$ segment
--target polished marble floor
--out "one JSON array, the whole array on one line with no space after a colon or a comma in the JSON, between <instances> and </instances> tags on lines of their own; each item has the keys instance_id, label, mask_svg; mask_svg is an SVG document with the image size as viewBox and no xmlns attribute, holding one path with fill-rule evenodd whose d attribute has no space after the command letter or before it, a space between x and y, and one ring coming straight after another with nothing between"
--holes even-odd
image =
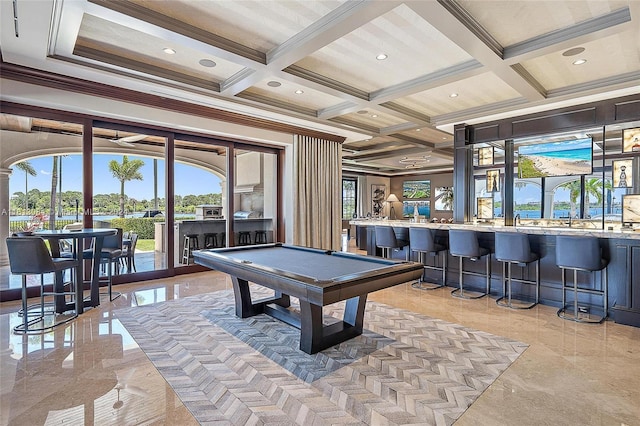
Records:
<instances>
[{"instance_id":1,"label":"polished marble floor","mask_svg":"<svg viewBox=\"0 0 640 426\"><path fill-rule=\"evenodd\" d=\"M185 425L197 423L170 387L114 315L116 310L232 288L230 280L222 273L207 272L116 287L124 295L112 302L104 300L100 307L89 310L73 322L48 334L25 337L12 334L9 330L20 321L16 313L19 302L0 303L0 423L20 425L61 424L160 424ZM609 320L602 325L579 324L557 318L554 307L538 306L530 310L516 311L498 307L493 298L466 300L452 298L446 288L431 291L417 290L406 284L372 294L368 299L524 342L531 346L478 399L455 424L463 425L640 425L640 329L616 324Z\"/></svg>"}]
</instances>

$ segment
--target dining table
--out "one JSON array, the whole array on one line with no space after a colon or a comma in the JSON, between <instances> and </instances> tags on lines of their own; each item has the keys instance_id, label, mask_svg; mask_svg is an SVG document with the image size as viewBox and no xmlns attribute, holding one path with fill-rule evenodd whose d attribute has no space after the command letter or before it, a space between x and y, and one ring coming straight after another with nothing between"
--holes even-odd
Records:
<instances>
[{"instance_id":1,"label":"dining table","mask_svg":"<svg viewBox=\"0 0 640 426\"><path fill-rule=\"evenodd\" d=\"M100 254L102 250L104 237L117 235L117 229L111 228L84 228L80 229L43 230L35 231L34 234L56 244L50 244L51 253L53 257L61 257L58 241L63 240L72 240L72 249L71 256L82 259L82 254L85 248L92 248L93 252L90 277L88 281L90 285L90 297L85 301L84 294L84 286L86 282L84 278L84 262L79 262L76 268L75 297L75 308L77 313L81 314L85 307L95 307L100 305L99 285L100 263ZM60 313L73 308L68 304L63 296L56 296L54 302L56 312ZM63 280L55 280L56 286L64 286ZM55 288L54 292L62 292L62 288Z\"/></svg>"}]
</instances>

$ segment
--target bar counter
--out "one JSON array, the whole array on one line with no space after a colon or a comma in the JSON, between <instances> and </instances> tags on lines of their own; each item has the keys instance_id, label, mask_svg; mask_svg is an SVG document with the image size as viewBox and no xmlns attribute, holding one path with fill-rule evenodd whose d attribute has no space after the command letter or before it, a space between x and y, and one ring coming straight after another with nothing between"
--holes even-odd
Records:
<instances>
[{"instance_id":1,"label":"bar counter","mask_svg":"<svg viewBox=\"0 0 640 426\"><path fill-rule=\"evenodd\" d=\"M397 220L353 220L349 223L356 226L356 233L359 237L358 245L370 255L378 255L382 253L376 248L374 226L379 225L392 226L398 236L408 240L408 227L422 227L434 230L436 241L448 246L448 229L465 229L478 231L481 245L494 248L494 232L513 232L529 234L532 249L540 254L540 270L541 274L540 303L553 306L560 307L562 298L561 269L555 265L555 237L559 235L591 236L599 238L604 258L609 259L608 272L608 295L609 317L618 323L640 327L640 231L615 229L611 230L571 228L567 227L505 226L493 224L420 223ZM492 271L491 294L498 297L502 295L501 264L492 257ZM458 286L458 270L457 263L450 255L447 267L447 286ZM523 268L513 267L513 278L532 279L535 268ZM465 286L481 289L485 281L479 277L465 276ZM533 296L533 287L513 282L513 291L528 296ZM595 306L602 303L596 295L580 294L579 302ZM589 274L579 273L580 287L593 288L594 284ZM482 273L484 262L465 262L465 270ZM438 280L437 272L425 270L425 279ZM394 257L403 258L407 254L403 251L398 251ZM435 257L428 262L439 261Z\"/></svg>"}]
</instances>

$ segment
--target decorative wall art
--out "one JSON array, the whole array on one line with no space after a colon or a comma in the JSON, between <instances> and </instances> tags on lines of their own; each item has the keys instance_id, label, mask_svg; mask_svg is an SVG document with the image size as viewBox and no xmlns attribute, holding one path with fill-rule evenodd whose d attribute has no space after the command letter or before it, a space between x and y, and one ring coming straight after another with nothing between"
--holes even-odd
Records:
<instances>
[{"instance_id":1,"label":"decorative wall art","mask_svg":"<svg viewBox=\"0 0 640 426\"><path fill-rule=\"evenodd\" d=\"M631 187L633 178L632 173L632 166L633 160L616 160L612 162L612 179L614 188L624 188Z\"/></svg>"},{"instance_id":2,"label":"decorative wall art","mask_svg":"<svg viewBox=\"0 0 640 426\"><path fill-rule=\"evenodd\" d=\"M487 170L486 175L486 192L493 193L500 192L500 186L501 188L500 179L500 169L494 169L492 170Z\"/></svg>"},{"instance_id":3,"label":"decorative wall art","mask_svg":"<svg viewBox=\"0 0 640 426\"><path fill-rule=\"evenodd\" d=\"M386 185L382 184L371 184L371 191L372 213L374 217L382 216L384 203L386 199Z\"/></svg>"},{"instance_id":4,"label":"decorative wall art","mask_svg":"<svg viewBox=\"0 0 640 426\"><path fill-rule=\"evenodd\" d=\"M493 208L493 197L482 197L477 199L477 219L481 220L494 219Z\"/></svg>"},{"instance_id":5,"label":"decorative wall art","mask_svg":"<svg viewBox=\"0 0 640 426\"><path fill-rule=\"evenodd\" d=\"M631 128L623 130L623 152L636 152L640 153L640 128Z\"/></svg>"},{"instance_id":6,"label":"decorative wall art","mask_svg":"<svg viewBox=\"0 0 640 426\"><path fill-rule=\"evenodd\" d=\"M446 211L453 211L453 187L437 187L435 190L435 197L434 206L435 210Z\"/></svg>"},{"instance_id":7,"label":"decorative wall art","mask_svg":"<svg viewBox=\"0 0 640 426\"><path fill-rule=\"evenodd\" d=\"M487 147L483 148L479 148L478 151L478 165L482 166L483 165L492 165L494 162L494 148L492 147Z\"/></svg>"}]
</instances>

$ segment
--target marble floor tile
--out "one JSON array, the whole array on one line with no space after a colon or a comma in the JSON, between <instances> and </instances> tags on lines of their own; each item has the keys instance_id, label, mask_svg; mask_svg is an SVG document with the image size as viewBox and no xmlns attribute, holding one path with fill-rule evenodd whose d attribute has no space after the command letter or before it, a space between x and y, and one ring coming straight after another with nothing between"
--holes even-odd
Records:
<instances>
[{"instance_id":1,"label":"marble floor tile","mask_svg":"<svg viewBox=\"0 0 640 426\"><path fill-rule=\"evenodd\" d=\"M116 286L123 296L111 302L103 300L100 307L89 310L67 326L46 334L25 337L12 334L10 329L20 321L17 313L19 302L0 303L0 425L76 424L156 424L189 425L197 422L116 317L117 310L232 288L228 277L218 272L207 272L159 280ZM429 316L526 343L530 347L481 394L474 404L457 420L456 425L640 425L640 329L608 322L598 325L572 323L556 317L555 308L539 305L530 310L515 311L497 306L494 299L463 300L450 297L447 287L431 291L417 290L406 284L370 294L369 300ZM233 404L230 394L219 395L221 404ZM269 412L248 420L257 423L268 420ZM303 422L308 414L302 406L297 416ZM215 395L217 389L213 383L208 392ZM216 357L222 359L230 354L218 353Z\"/></svg>"}]
</instances>

